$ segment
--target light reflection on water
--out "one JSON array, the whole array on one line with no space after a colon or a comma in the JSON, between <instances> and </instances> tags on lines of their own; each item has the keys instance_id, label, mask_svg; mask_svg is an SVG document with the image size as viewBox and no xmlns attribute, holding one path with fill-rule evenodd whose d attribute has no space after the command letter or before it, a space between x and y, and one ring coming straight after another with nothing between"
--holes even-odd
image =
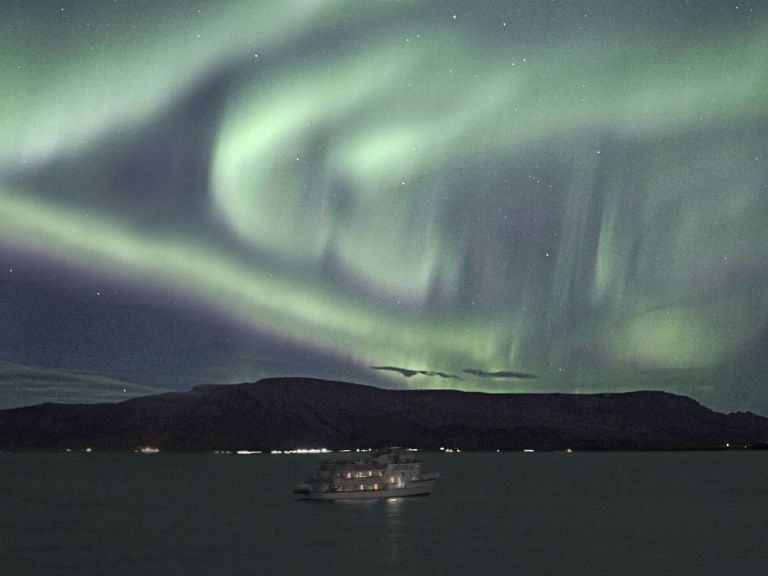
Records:
<instances>
[{"instance_id":1,"label":"light reflection on water","mask_svg":"<svg viewBox=\"0 0 768 576\"><path fill-rule=\"evenodd\" d=\"M407 551L405 531L405 513L408 506L425 497L411 497L411 498L361 499L339 500L328 502L323 502L324 506L339 506L341 511L350 512L359 519L364 516L369 526L374 527L378 535L376 539L379 550L377 573L389 575L402 575L407 562Z\"/></svg>"},{"instance_id":2,"label":"light reflection on water","mask_svg":"<svg viewBox=\"0 0 768 576\"><path fill-rule=\"evenodd\" d=\"M404 505L403 498L390 498L385 501L386 509L386 518L387 530L385 539L386 547L385 559L387 564L387 574L402 574L400 570L404 562L402 541L403 537L403 519Z\"/></svg>"}]
</instances>

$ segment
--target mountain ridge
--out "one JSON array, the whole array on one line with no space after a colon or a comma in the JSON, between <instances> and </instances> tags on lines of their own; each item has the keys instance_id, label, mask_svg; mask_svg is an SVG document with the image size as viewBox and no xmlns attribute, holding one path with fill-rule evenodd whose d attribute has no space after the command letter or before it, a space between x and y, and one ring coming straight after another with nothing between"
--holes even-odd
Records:
<instances>
[{"instance_id":1,"label":"mountain ridge","mask_svg":"<svg viewBox=\"0 0 768 576\"><path fill-rule=\"evenodd\" d=\"M41 404L0 411L0 450L54 450L83 448L129 450L148 444L170 451L263 450L305 447L347 448L398 445L435 449L442 446L473 450L534 448L540 450L585 449L700 449L759 444L768 442L768 419L748 412L718 413L685 396L652 390L590 394L540 393L492 393L426 389L396 390L311 378L270 378L251 383L220 385L199 385L186 392L171 392L134 398L112 404Z\"/></svg>"}]
</instances>

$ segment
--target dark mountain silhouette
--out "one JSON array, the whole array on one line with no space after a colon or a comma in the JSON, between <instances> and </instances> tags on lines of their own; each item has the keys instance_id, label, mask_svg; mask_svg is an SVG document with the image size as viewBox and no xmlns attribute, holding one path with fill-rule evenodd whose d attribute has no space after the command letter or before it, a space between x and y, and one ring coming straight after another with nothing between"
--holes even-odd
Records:
<instances>
[{"instance_id":1,"label":"dark mountain silhouette","mask_svg":"<svg viewBox=\"0 0 768 576\"><path fill-rule=\"evenodd\" d=\"M399 445L423 448L458 447L465 449L699 449L762 444L768 440L768 419L749 413L719 414L684 396L652 391L611 394L492 394L439 390L390 390L346 383L300 378L273 378L249 384L197 386L188 392L146 396L112 404L68 405L51 403L0 411L0 449L13 450L84 448L126 450L149 444L166 450L193 451L311 447L348 448Z\"/></svg>"}]
</instances>

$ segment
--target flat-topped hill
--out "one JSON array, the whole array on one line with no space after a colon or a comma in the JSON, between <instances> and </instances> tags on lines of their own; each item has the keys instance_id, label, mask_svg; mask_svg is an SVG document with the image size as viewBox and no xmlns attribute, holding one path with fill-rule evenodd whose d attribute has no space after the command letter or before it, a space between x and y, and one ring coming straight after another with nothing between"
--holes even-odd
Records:
<instances>
[{"instance_id":1,"label":"flat-topped hill","mask_svg":"<svg viewBox=\"0 0 768 576\"><path fill-rule=\"evenodd\" d=\"M465 449L696 449L765 443L768 439L768 419L749 413L722 414L712 411L689 397L654 391L601 394L495 394L437 390L390 390L342 382L302 378L275 378L247 384L198 386L187 392L152 395L115 403L75 405L49 403L0 411L0 449L13 450L83 448L129 450L148 444L167 450L190 451L251 449L260 450L305 447L347 448L398 445L423 448L458 447Z\"/></svg>"}]
</instances>

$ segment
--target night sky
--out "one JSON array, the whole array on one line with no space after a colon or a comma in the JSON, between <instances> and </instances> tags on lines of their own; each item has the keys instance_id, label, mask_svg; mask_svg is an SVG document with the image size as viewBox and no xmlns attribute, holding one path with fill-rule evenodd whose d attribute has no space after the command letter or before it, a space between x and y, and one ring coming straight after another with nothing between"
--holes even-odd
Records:
<instances>
[{"instance_id":1,"label":"night sky","mask_svg":"<svg viewBox=\"0 0 768 576\"><path fill-rule=\"evenodd\" d=\"M768 4L754 1L406 1L134 2L17 0L0 5L0 407L40 401L117 399L157 389L186 389L195 384L252 381L269 375L308 375L395 387L434 387L484 391L616 391L649 388L688 394L716 409L768 411L768 97Z\"/></svg>"}]
</instances>

